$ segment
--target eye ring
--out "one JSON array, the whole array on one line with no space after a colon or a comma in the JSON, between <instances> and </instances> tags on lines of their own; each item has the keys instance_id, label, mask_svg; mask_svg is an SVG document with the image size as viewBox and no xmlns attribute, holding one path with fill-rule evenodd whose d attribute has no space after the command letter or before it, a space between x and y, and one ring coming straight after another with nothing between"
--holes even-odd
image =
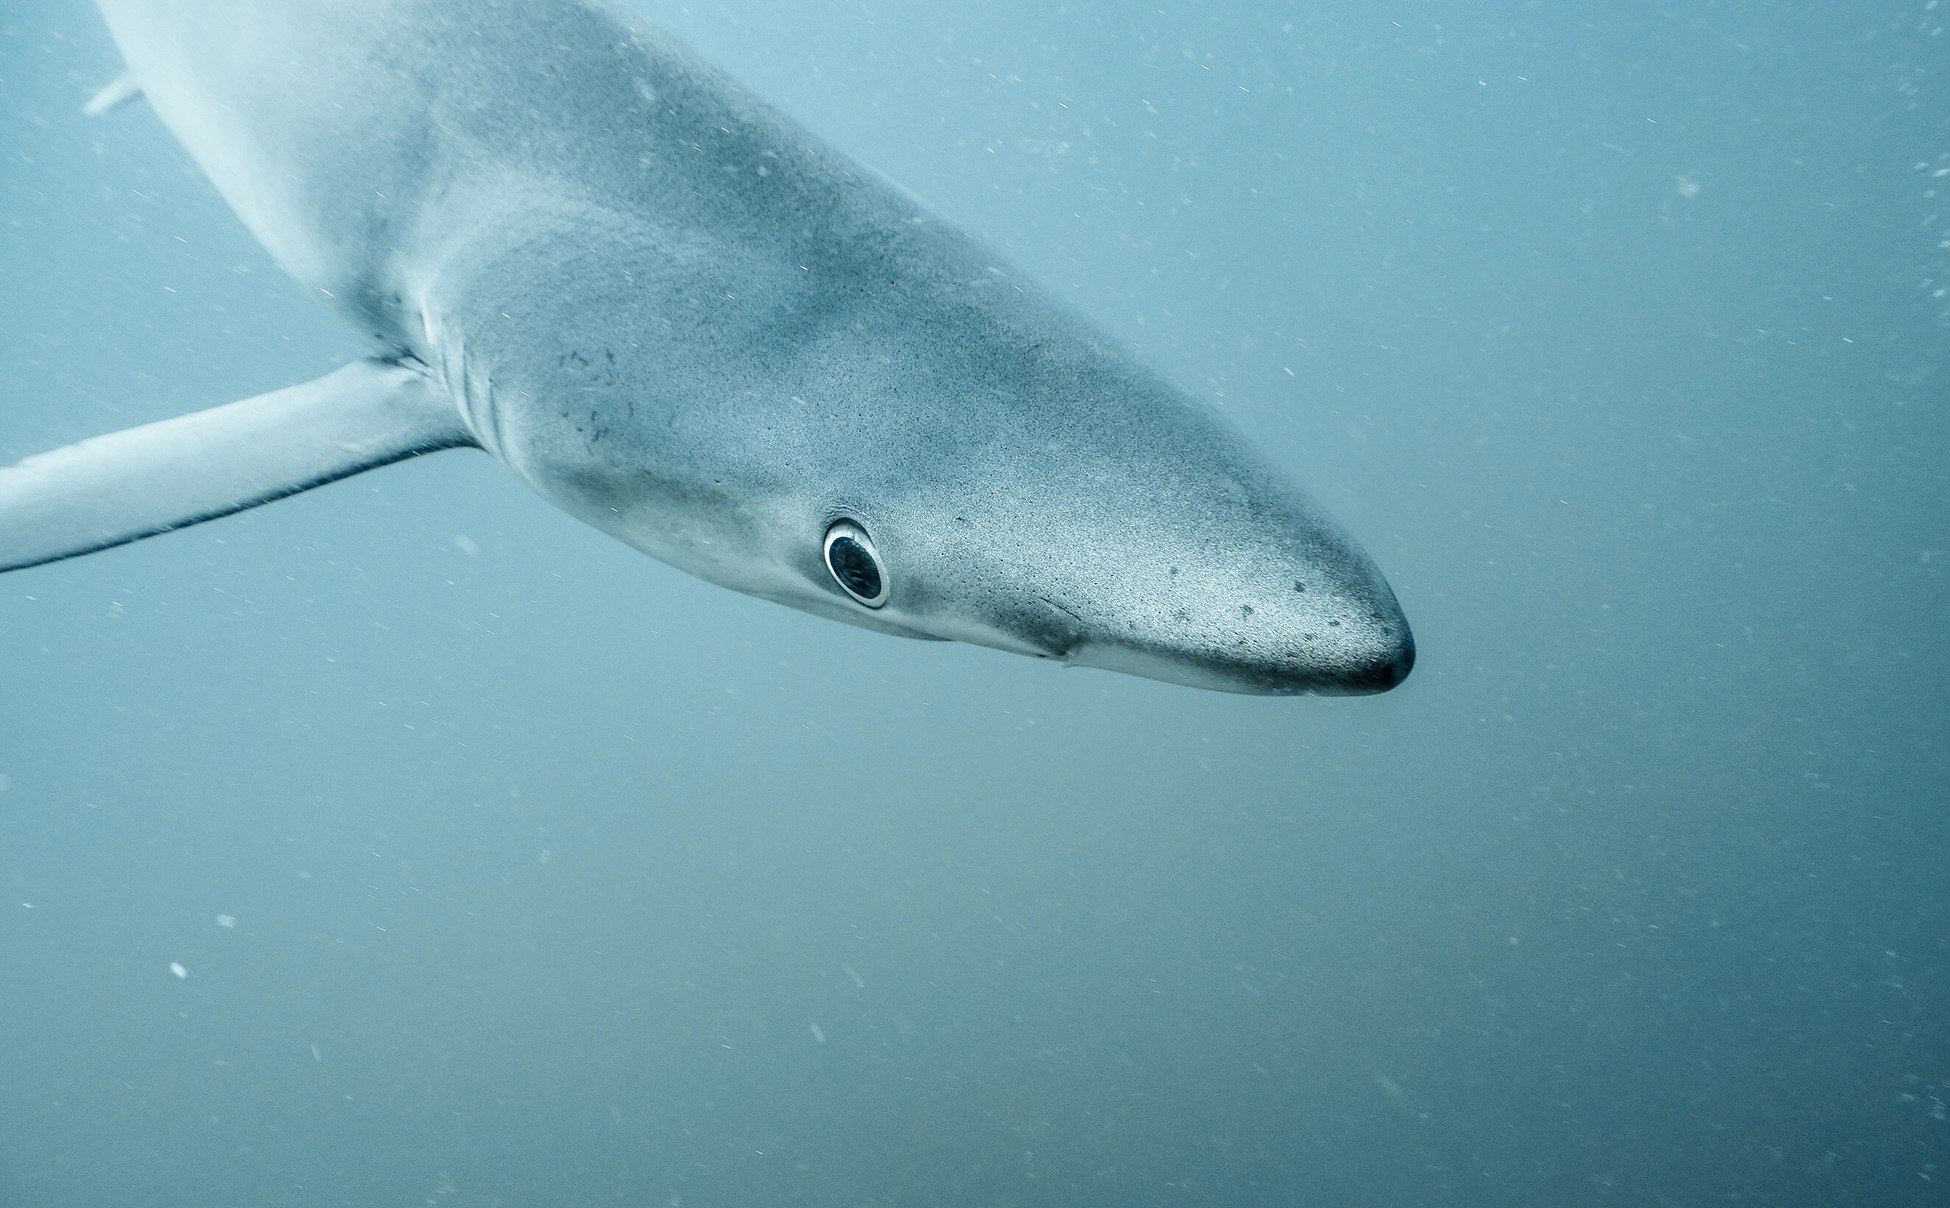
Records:
<instances>
[{"instance_id":1,"label":"eye ring","mask_svg":"<svg viewBox=\"0 0 1950 1208\"><path fill-rule=\"evenodd\" d=\"M823 560L834 581L849 597L864 606L877 609L885 604L888 594L888 583L881 558L865 530L854 521L843 519L830 525L823 542Z\"/></svg>"}]
</instances>

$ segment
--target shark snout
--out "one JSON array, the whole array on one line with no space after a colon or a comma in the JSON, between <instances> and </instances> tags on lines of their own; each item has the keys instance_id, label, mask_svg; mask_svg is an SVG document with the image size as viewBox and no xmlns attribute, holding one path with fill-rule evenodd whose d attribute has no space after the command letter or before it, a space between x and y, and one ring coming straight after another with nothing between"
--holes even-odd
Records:
<instances>
[{"instance_id":1,"label":"shark snout","mask_svg":"<svg viewBox=\"0 0 1950 1208\"><path fill-rule=\"evenodd\" d=\"M1388 691L1403 683L1414 667L1417 652L1413 634L1393 594L1377 571L1369 579L1340 599L1323 626L1319 614L1295 619L1301 640L1288 646L1282 669L1294 680L1307 683L1297 690L1330 695L1370 695Z\"/></svg>"},{"instance_id":2,"label":"shark snout","mask_svg":"<svg viewBox=\"0 0 1950 1208\"><path fill-rule=\"evenodd\" d=\"M1095 667L1208 689L1260 695L1373 695L1391 690L1406 679L1415 663L1415 644L1407 625L1396 616L1395 623L1330 643L1300 637L1273 643L1237 639L1227 644L1192 644L1097 637L1078 641L1059 656L1072 665Z\"/></svg>"},{"instance_id":3,"label":"shark snout","mask_svg":"<svg viewBox=\"0 0 1950 1208\"><path fill-rule=\"evenodd\" d=\"M1269 577L1249 586L1212 579L1187 584L1185 575L1167 577L1123 598L1124 607L1063 607L1049 597L1041 597L1056 624L1037 636L1045 651L1067 662L1210 689L1264 695L1371 695L1388 691L1403 683L1415 665L1416 648L1410 627L1386 581L1363 560L1349 559L1337 583L1318 573L1304 591L1297 579Z\"/></svg>"},{"instance_id":4,"label":"shark snout","mask_svg":"<svg viewBox=\"0 0 1950 1208\"><path fill-rule=\"evenodd\" d=\"M1347 672L1340 681L1341 688L1319 688L1314 691L1352 695L1375 694L1388 691L1402 683L1413 669L1416 652L1413 638L1404 621L1398 628L1398 633L1382 637L1348 662Z\"/></svg>"}]
</instances>

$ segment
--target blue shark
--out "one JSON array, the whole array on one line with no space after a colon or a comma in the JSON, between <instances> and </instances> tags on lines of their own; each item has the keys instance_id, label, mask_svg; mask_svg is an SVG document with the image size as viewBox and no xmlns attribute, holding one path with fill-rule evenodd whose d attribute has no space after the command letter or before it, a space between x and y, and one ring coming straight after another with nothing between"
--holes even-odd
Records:
<instances>
[{"instance_id":1,"label":"blue shark","mask_svg":"<svg viewBox=\"0 0 1950 1208\"><path fill-rule=\"evenodd\" d=\"M1383 692L1404 680L1415 644L1393 592L1371 559L1291 478L1214 414L968 234L814 136L632 14L599 0L100 0L129 72L89 105L101 111L140 97L158 114L277 263L370 339L370 355L309 383L59 448L0 470L0 570L36 566L206 521L377 467L452 448L485 451L562 510L671 565L726 587L890 634L959 641L1213 689L1267 694Z\"/></svg>"}]
</instances>

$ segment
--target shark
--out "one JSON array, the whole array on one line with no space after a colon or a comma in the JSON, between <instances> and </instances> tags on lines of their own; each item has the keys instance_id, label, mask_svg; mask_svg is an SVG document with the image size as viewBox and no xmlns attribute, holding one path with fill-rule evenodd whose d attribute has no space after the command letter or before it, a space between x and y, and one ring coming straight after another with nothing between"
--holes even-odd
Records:
<instances>
[{"instance_id":1,"label":"shark","mask_svg":"<svg viewBox=\"0 0 1950 1208\"><path fill-rule=\"evenodd\" d=\"M1290 476L1216 414L996 253L887 179L856 163L629 11L605 0L99 0L128 71L86 108L148 103L278 265L367 339L367 355L316 380L57 448L0 469L0 571L35 567L208 521L379 467L450 449L482 450L559 508L649 555L716 584L887 634L957 641L1204 688L1265 695L1381 693L1404 681L1416 646L1395 594L1370 557Z\"/></svg>"}]
</instances>

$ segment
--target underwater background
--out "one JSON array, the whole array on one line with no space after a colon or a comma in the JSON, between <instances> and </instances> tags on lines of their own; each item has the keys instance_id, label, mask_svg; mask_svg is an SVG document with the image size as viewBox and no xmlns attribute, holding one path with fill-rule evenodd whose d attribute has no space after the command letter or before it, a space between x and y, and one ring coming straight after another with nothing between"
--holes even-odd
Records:
<instances>
[{"instance_id":1,"label":"underwater background","mask_svg":"<svg viewBox=\"0 0 1950 1208\"><path fill-rule=\"evenodd\" d=\"M1397 5L986 0L645 4L642 10L764 96L993 243L1246 429L1355 532L1390 577L1419 638L1415 675L1377 699L1241 698L852 629L691 580L563 516L485 456L448 452L112 552L0 577L0 1206L22 1208L386 1205L1925 1205L1950 1203L1950 121L1950 11L1935 0L1591 6L1504 0ZM350 331L273 267L145 106L80 116L119 63L96 14L79 0L6 0L0 40L0 460L312 378L363 351Z\"/></svg>"}]
</instances>

